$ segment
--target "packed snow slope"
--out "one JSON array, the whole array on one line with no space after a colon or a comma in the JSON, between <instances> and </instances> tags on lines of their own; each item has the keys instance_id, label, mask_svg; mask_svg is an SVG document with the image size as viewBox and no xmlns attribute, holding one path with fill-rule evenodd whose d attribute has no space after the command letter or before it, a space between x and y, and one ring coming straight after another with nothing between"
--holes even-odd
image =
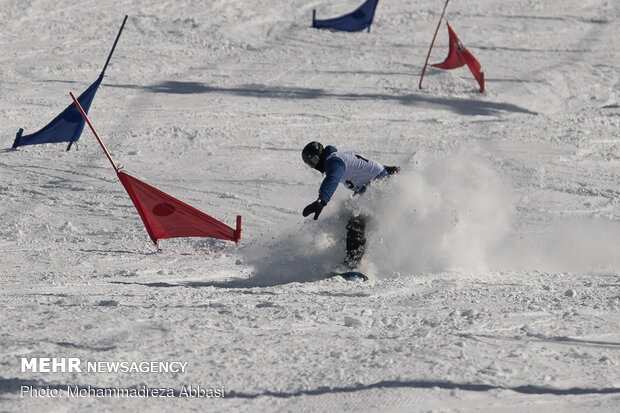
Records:
<instances>
[{"instance_id":1,"label":"packed snow slope","mask_svg":"<svg viewBox=\"0 0 620 413\"><path fill-rule=\"evenodd\" d=\"M516 1L451 1L446 16L465 45L481 61L488 91L481 95L467 67L450 71L428 70L422 90L416 86L443 4L438 0L380 1L370 33L337 33L309 28L313 8L322 19L354 10L362 0L93 1L0 1L0 135L5 143L0 155L0 410L10 412L120 411L305 412L514 411L616 411L620 410L620 2L608 0ZM66 152L64 144L10 148L17 130L38 131L70 103L69 91L79 94L98 77L124 15L130 15L89 116L117 163L129 173L233 226L237 214L244 216L241 245L207 239L163 240L157 253L135 209L90 131L85 128L77 149ZM301 217L303 207L315 200L321 176L301 163L300 149L312 139L403 167L402 174L354 199L341 187L317 221ZM21 361L37 357L76 357L83 361L186 361L184 372L23 372ZM344 224L351 209L372 215L363 269L372 279L367 283L321 278L344 257ZM172 389L174 398L70 396L68 385L105 391L158 387ZM225 387L225 398L183 397L183 386ZM440 62L447 56L447 29L442 25L430 62Z\"/></svg>"}]
</instances>

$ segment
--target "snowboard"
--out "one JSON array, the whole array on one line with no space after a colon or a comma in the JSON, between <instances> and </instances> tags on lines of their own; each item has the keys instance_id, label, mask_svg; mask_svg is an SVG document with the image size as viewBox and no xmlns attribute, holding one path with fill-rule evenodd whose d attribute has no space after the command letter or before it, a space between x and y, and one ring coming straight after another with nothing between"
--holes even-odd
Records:
<instances>
[{"instance_id":1,"label":"snowboard","mask_svg":"<svg viewBox=\"0 0 620 413\"><path fill-rule=\"evenodd\" d=\"M334 277L338 276L342 277L346 280L350 281L354 281L358 280L367 281L368 277L364 274L360 272L356 271L354 271L338 272L334 271L330 274Z\"/></svg>"}]
</instances>

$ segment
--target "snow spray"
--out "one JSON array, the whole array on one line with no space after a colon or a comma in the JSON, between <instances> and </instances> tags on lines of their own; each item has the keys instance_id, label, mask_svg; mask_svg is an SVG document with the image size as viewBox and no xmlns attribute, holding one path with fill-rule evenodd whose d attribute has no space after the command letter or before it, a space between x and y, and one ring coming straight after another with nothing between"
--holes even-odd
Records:
<instances>
[{"instance_id":1,"label":"snow spray","mask_svg":"<svg viewBox=\"0 0 620 413\"><path fill-rule=\"evenodd\" d=\"M418 155L414 166L406 169L391 182L385 182L367 197L360 197L360 211L370 210L367 259L376 267L377 274L434 272L447 271L477 272L491 270L507 271L536 270L554 272L612 271L620 267L620 251L617 247L617 241L620 237L620 222L596 216L535 215L533 220L525 211L518 211L520 196L505 176L494 170L492 163L476 147L467 147L446 155Z\"/></svg>"},{"instance_id":2,"label":"snow spray","mask_svg":"<svg viewBox=\"0 0 620 413\"><path fill-rule=\"evenodd\" d=\"M328 215L324 212L317 222L307 217L300 223L281 226L277 234L273 234L272 238L262 242L255 242L244 247L241 251L244 263L253 267L251 283L256 286L265 286L282 284L290 282L301 282L314 281L326 277L337 264L343 262L345 250L345 227L347 220L337 213Z\"/></svg>"},{"instance_id":3,"label":"snow spray","mask_svg":"<svg viewBox=\"0 0 620 413\"><path fill-rule=\"evenodd\" d=\"M369 210L372 218L369 222L368 258L380 274L433 272L438 271L483 271L488 269L488 255L510 231L517 199L511 187L493 169L491 163L473 148L462 148L450 154L426 156L420 154L416 155L416 162L388 181L382 182L379 188L371 188L368 198L360 198L360 213Z\"/></svg>"}]
</instances>

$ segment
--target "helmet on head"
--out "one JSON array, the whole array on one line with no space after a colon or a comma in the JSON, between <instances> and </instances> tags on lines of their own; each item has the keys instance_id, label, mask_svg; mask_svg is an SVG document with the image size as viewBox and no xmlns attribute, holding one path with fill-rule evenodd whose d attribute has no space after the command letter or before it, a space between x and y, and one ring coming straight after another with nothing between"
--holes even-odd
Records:
<instances>
[{"instance_id":1,"label":"helmet on head","mask_svg":"<svg viewBox=\"0 0 620 413\"><path fill-rule=\"evenodd\" d=\"M302 158L305 163L312 168L316 168L320 161L322 153L323 153L324 149L323 145L318 142L314 141L309 143L303 148L302 153Z\"/></svg>"}]
</instances>

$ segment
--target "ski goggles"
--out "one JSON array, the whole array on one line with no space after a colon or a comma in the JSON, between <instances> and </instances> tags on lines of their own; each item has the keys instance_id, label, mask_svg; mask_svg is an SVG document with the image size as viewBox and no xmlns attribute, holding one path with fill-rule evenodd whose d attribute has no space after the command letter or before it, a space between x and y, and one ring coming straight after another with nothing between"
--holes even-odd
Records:
<instances>
[{"instance_id":1,"label":"ski goggles","mask_svg":"<svg viewBox=\"0 0 620 413\"><path fill-rule=\"evenodd\" d=\"M305 159L304 160L307 165L313 169L317 166L320 160L320 158L318 155L314 155L310 157Z\"/></svg>"}]
</instances>

